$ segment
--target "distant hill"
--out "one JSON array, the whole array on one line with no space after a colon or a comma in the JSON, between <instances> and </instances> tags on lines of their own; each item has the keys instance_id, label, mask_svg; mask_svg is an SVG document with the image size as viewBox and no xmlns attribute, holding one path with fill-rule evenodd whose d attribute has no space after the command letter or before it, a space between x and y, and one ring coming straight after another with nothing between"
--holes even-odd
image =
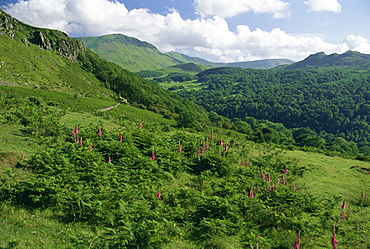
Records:
<instances>
[{"instance_id":1,"label":"distant hill","mask_svg":"<svg viewBox=\"0 0 370 249\"><path fill-rule=\"evenodd\" d=\"M114 34L110 35L106 35L97 37L78 37L74 38L83 42L84 46L93 51L103 58L131 71L135 72L145 70L153 70L178 64L179 62L161 53L156 47L149 43L134 38L119 34Z\"/></svg>"},{"instance_id":2,"label":"distant hill","mask_svg":"<svg viewBox=\"0 0 370 249\"><path fill-rule=\"evenodd\" d=\"M292 64L288 66L284 67L284 69L303 69L315 67L354 67L365 68L370 66L370 54L364 54L354 51L347 51L346 53L340 54L335 53L328 55L323 52L316 53L309 56L305 59L301 61Z\"/></svg>"},{"instance_id":3,"label":"distant hill","mask_svg":"<svg viewBox=\"0 0 370 249\"><path fill-rule=\"evenodd\" d=\"M115 63L126 69L136 72L148 70L155 70L176 65L176 64L193 63L213 67L238 67L245 68L268 69L282 65L292 64L294 61L286 59L269 59L253 61L226 63L215 63L196 57L192 57L175 52L162 53L153 45L135 38L119 34L113 34L96 37L76 37L75 39L82 41L87 48L93 51L103 58L107 60Z\"/></svg>"},{"instance_id":4,"label":"distant hill","mask_svg":"<svg viewBox=\"0 0 370 249\"><path fill-rule=\"evenodd\" d=\"M216 63L205 60L195 57L191 57L175 52L169 52L164 54L174 59L179 61L179 63L193 62L196 63L207 66L216 67L236 67L243 68L266 69L270 69L276 67L276 66L287 65L294 63L294 61L287 59L269 59L250 61L239 62L225 63Z\"/></svg>"}]
</instances>

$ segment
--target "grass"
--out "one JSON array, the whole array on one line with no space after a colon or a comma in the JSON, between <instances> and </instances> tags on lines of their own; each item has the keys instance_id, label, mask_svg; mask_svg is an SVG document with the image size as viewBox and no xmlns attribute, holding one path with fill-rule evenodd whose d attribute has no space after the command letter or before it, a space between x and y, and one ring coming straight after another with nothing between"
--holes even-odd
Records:
<instances>
[{"instance_id":1,"label":"grass","mask_svg":"<svg viewBox=\"0 0 370 249\"><path fill-rule=\"evenodd\" d=\"M23 127L24 126L20 125L0 124L0 131L1 129L0 138L0 152L11 151L17 151L28 154L36 152L37 150L41 148L41 147L30 138L24 136L22 132Z\"/></svg>"},{"instance_id":2,"label":"grass","mask_svg":"<svg viewBox=\"0 0 370 249\"><path fill-rule=\"evenodd\" d=\"M354 166L358 166L370 169L370 162L367 162L336 157L331 157L321 154L299 151L288 151L287 155L297 160L300 165L306 166L308 170L305 172L304 176L297 181L297 186L304 188L309 192L318 197L331 196L343 196L344 198L357 199L361 196L362 190L370 194L370 186L368 183L370 179L370 174L360 170L357 168L350 168Z\"/></svg>"}]
</instances>

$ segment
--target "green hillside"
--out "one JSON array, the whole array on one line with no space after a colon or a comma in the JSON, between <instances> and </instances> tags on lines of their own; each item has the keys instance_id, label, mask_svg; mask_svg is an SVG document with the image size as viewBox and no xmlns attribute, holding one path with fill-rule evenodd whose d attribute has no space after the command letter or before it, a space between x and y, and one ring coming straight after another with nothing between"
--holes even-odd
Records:
<instances>
[{"instance_id":1,"label":"green hillside","mask_svg":"<svg viewBox=\"0 0 370 249\"><path fill-rule=\"evenodd\" d=\"M163 55L157 48L147 42L139 41L138 39L118 34L111 35L106 35L98 37L76 37L76 39L82 41L85 46L93 51L103 58L131 71L137 72L137 71L157 69L170 66L177 64L175 60Z\"/></svg>"},{"instance_id":2,"label":"green hillside","mask_svg":"<svg viewBox=\"0 0 370 249\"><path fill-rule=\"evenodd\" d=\"M169 118L175 118L179 113L190 112L198 119L207 122L206 114L202 108L156 85L137 76L133 73L103 59L83 46L81 42L71 38L59 31L35 28L18 21L1 10L0 15L1 38L0 49L0 61L1 65L0 72L0 82L4 85L17 86L32 89L46 89L59 92L69 92L81 97L106 98L159 113Z\"/></svg>"}]
</instances>

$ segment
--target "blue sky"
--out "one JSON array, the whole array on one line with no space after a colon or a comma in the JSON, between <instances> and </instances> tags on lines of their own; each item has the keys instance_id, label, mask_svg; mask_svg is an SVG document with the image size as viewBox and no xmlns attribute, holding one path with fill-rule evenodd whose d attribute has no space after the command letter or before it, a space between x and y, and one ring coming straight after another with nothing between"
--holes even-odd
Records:
<instances>
[{"instance_id":1,"label":"blue sky","mask_svg":"<svg viewBox=\"0 0 370 249\"><path fill-rule=\"evenodd\" d=\"M119 33L134 37L151 43L163 52L175 51L192 56L196 56L216 62L248 61L252 60L278 58L285 58L297 61L305 58L310 54L323 51L328 54L333 53L341 53L352 50L370 54L370 1L366 0L185 0L41 0L0 0L0 7L16 18L34 26L58 29L66 32L71 36L95 36L114 33Z\"/></svg>"}]
</instances>

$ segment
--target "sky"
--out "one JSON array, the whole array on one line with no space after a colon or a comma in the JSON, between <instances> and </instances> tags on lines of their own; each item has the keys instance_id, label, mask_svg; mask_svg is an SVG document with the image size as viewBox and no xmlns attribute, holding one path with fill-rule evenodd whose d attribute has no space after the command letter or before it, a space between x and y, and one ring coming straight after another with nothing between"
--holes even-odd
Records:
<instances>
[{"instance_id":1,"label":"sky","mask_svg":"<svg viewBox=\"0 0 370 249\"><path fill-rule=\"evenodd\" d=\"M96 36L118 33L137 38L155 45L162 52L174 51L191 56L199 57L214 62L234 62L281 58L299 61L314 53L323 52L327 54L336 53L343 53L349 50L370 54L370 0L365 0L0 0L0 7L14 17L26 23L34 26L61 30L73 37L84 36Z\"/></svg>"}]
</instances>

